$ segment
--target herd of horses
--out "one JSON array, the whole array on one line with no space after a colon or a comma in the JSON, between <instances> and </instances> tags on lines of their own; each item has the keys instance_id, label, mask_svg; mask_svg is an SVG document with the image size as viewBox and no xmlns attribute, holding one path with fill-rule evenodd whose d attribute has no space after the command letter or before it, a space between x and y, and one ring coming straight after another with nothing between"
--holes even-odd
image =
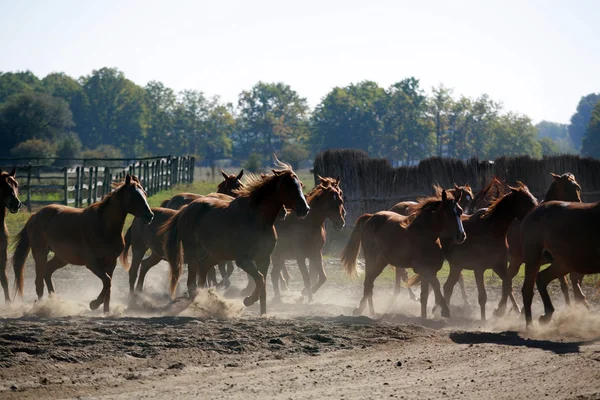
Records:
<instances>
[{"instance_id":1,"label":"herd of horses","mask_svg":"<svg viewBox=\"0 0 600 400\"><path fill-rule=\"evenodd\" d=\"M84 209L49 204L32 215L16 237L13 259L16 292L23 296L25 260L31 251L35 264L35 287L38 298L42 298L45 284L49 294L55 293L52 273L68 264L84 265L103 281L102 291L89 307L94 310L104 304L104 311L109 313L112 277L119 257L129 273L130 292L142 291L146 273L161 260L168 261L170 268L170 293L174 296L185 262L188 266L187 287L189 296L193 298L199 288L212 285L229 286L234 261L248 276L248 287L242 291L246 307L259 301L261 315L266 313L266 279L270 263L275 303L281 300L281 284L286 289L289 277L284 260L296 260L304 283L302 294L310 300L326 280L322 252L326 239L325 220L329 219L335 229L340 230L345 226L344 198L339 178L320 177L317 185L305 196L302 183L290 166L277 160L272 173L259 175L228 175L224 172L216 193L205 195L180 193L153 209L148 206L145 191L136 176L130 174L99 202ZM354 314L360 315L368 303L370 313L374 315L373 294L374 281L388 264L396 268L395 296L399 295L403 280L412 298L416 299L410 287L420 282L421 318L427 318L427 301L431 289L443 317L450 317L449 302L455 285L459 282L464 302L469 303L461 270L474 270L482 319L486 319L486 296L484 270L492 269L502 282L502 295L494 315L505 314L509 298L515 311L521 312L513 295L512 281L524 262L525 276L522 292L527 327L532 323L531 307L535 283L543 300L545 311L539 322L549 322L554 311L546 286L553 280L559 278L567 305L570 301L565 275L570 273L575 300L587 305L580 286L583 275L600 272L597 242L600 238L600 203L581 203L581 188L571 173L560 175L552 174L553 181L540 205L523 183L511 188L495 178L475 196L468 185L446 189L435 186L435 195L412 202L400 202L389 210L359 216L341 256L342 264L349 275L356 275L358 254L362 246L364 258L364 294ZM18 184L14 170L0 173L0 214L4 228L0 236L0 278L6 301L10 301L6 268L8 257L8 234L4 220L7 210L15 214L22 207L18 197ZM451 268L443 288L437 277L445 259ZM122 234L127 214L135 217L123 238ZM412 269L416 275L409 279L406 269ZM216 265L223 279L217 282ZM540 266L549 263L549 267L540 272ZM130 248L132 252L131 267L128 258Z\"/></svg>"}]
</instances>

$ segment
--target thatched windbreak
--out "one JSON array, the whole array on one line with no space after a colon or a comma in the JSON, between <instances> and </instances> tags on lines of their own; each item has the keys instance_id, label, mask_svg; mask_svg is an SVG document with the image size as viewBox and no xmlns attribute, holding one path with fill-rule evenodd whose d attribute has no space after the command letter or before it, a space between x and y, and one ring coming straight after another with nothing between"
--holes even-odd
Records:
<instances>
[{"instance_id":1,"label":"thatched windbreak","mask_svg":"<svg viewBox=\"0 0 600 400\"><path fill-rule=\"evenodd\" d=\"M433 195L432 184L438 184L446 188L452 187L455 183L459 185L470 184L476 194L493 176L513 186L518 181L525 183L538 198L542 198L552 180L551 173L561 174L567 172L572 172L582 187L582 198L584 202L600 201L600 160L572 155L551 156L539 160L526 156L500 158L493 161L481 161L475 158L464 161L457 159L435 157L423 160L416 166L393 168L387 160L369 158L366 152L349 149L334 149L319 153L315 159L314 168L315 176L341 177L341 185L346 200L347 222L350 226L363 213L388 209L399 201L412 200L420 196Z\"/></svg>"}]
</instances>

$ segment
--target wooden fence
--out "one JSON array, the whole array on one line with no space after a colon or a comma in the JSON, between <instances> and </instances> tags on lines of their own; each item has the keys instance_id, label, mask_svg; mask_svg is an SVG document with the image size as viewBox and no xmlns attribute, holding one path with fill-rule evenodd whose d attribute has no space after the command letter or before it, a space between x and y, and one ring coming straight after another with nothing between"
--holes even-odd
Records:
<instances>
[{"instance_id":1,"label":"wooden fence","mask_svg":"<svg viewBox=\"0 0 600 400\"><path fill-rule=\"evenodd\" d=\"M194 169L195 161L194 157L170 157L143 159L132 163L126 167L87 166L63 167L36 165L17 166L17 179L20 184L20 197L30 213L34 207L52 204L62 204L77 207L84 207L100 200L112 190L112 183L122 181L127 173L136 175L149 196L153 195L178 183L191 183L194 179ZM116 158L110 161L118 161Z\"/></svg>"}]
</instances>

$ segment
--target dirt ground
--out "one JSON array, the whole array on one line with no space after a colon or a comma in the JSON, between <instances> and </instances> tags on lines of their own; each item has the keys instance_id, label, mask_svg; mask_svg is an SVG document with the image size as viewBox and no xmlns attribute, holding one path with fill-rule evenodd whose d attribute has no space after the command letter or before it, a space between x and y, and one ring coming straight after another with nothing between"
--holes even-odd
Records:
<instances>
[{"instance_id":1,"label":"dirt ground","mask_svg":"<svg viewBox=\"0 0 600 400\"><path fill-rule=\"evenodd\" d=\"M471 308L464 306L456 290L449 320L433 315L425 323L418 318L420 306L404 293L390 305L391 282L376 282L375 318L351 316L362 292L362 281L343 281L338 259L326 262L330 278L311 304L300 303L300 281L296 268L290 268L293 280L282 305L268 304L268 317L259 317L257 306L244 308L238 293L245 283L245 274L234 273L234 287L226 292L205 291L193 301L181 298L172 303L165 294L167 271L163 262L149 273L146 294L129 300L126 274L120 267L114 277L112 314L107 316L86 306L100 292L101 282L83 267L67 267L55 273L55 286L60 297L34 302L33 267L28 265L24 301L0 308L0 398L174 398L281 399L336 398L340 399L417 398L513 399L517 398L600 399L600 321L598 301L593 300L591 311L565 307L561 294L555 287L552 294L558 312L550 326L525 331L524 321L514 314L480 323L476 292L469 286ZM496 306L499 287L488 287L488 316ZM542 309L537 298L534 313L538 317Z\"/></svg>"}]
</instances>

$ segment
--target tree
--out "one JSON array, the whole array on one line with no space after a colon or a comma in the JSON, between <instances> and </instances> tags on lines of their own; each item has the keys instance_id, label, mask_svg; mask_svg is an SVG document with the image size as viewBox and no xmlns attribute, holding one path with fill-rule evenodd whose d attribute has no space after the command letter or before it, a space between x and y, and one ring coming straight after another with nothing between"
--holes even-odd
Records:
<instances>
[{"instance_id":1,"label":"tree","mask_svg":"<svg viewBox=\"0 0 600 400\"><path fill-rule=\"evenodd\" d=\"M25 71L23 72L14 72L16 73L8 72L0 72L0 103L4 102L10 97L14 95L34 91L39 83L39 79L30 71Z\"/></svg>"},{"instance_id":2,"label":"tree","mask_svg":"<svg viewBox=\"0 0 600 400\"><path fill-rule=\"evenodd\" d=\"M51 73L44 77L40 82L37 88L38 91L49 94L55 97L60 98L66 101L73 115L74 127L76 131L81 127L85 127L86 123L86 117L85 113L88 106L88 101L83 89L77 81L71 77L62 72L60 73Z\"/></svg>"},{"instance_id":3,"label":"tree","mask_svg":"<svg viewBox=\"0 0 600 400\"><path fill-rule=\"evenodd\" d=\"M48 140L36 139L29 139L16 145L10 152L13 157L28 158L34 157L45 158L52 158L56 157L56 146L52 142Z\"/></svg>"},{"instance_id":4,"label":"tree","mask_svg":"<svg viewBox=\"0 0 600 400\"><path fill-rule=\"evenodd\" d=\"M568 125L547 121L542 121L535 126L540 140L544 138L552 139L557 148L556 154L577 153L568 131ZM541 146L544 146L543 142ZM543 152L544 155L547 154Z\"/></svg>"},{"instance_id":5,"label":"tree","mask_svg":"<svg viewBox=\"0 0 600 400\"><path fill-rule=\"evenodd\" d=\"M435 86L432 90L432 97L429 99L428 104L429 112L433 121L436 137L436 151L438 158L443 156L444 143L446 140L446 136L448 128L448 120L452 103L452 89L447 89L441 84L436 88Z\"/></svg>"},{"instance_id":6,"label":"tree","mask_svg":"<svg viewBox=\"0 0 600 400\"><path fill-rule=\"evenodd\" d=\"M162 82L152 81L145 86L145 108L147 115L146 121L147 125L147 140L145 141L146 151L151 154L166 154L173 151L173 137L175 121L175 113L177 105L177 97L172 89L166 87Z\"/></svg>"},{"instance_id":7,"label":"tree","mask_svg":"<svg viewBox=\"0 0 600 400\"><path fill-rule=\"evenodd\" d=\"M559 154L561 153L560 148L557 142L551 138L549 137L542 137L542 138L538 140L541 146L541 154L544 156L554 155Z\"/></svg>"},{"instance_id":8,"label":"tree","mask_svg":"<svg viewBox=\"0 0 600 400\"><path fill-rule=\"evenodd\" d=\"M583 137L585 136L589 122L591 118L592 112L595 106L600 100L600 94L592 93L581 98L575 114L571 117L570 124L568 127L568 131L574 145L577 150L581 149Z\"/></svg>"},{"instance_id":9,"label":"tree","mask_svg":"<svg viewBox=\"0 0 600 400\"><path fill-rule=\"evenodd\" d=\"M500 117L495 123L494 134L489 153L490 159L505 156L528 155L539 158L541 156L542 146L536 139L536 130L529 117L519 114L510 112Z\"/></svg>"},{"instance_id":10,"label":"tree","mask_svg":"<svg viewBox=\"0 0 600 400\"><path fill-rule=\"evenodd\" d=\"M307 127L309 107L305 98L301 98L296 91L292 90L290 86L282 83L269 83L259 82L249 91L243 91L239 96L238 104L239 120L239 127L236 138L237 152L238 156L243 157L254 151L264 155L275 153L290 139L304 139L308 133Z\"/></svg>"},{"instance_id":11,"label":"tree","mask_svg":"<svg viewBox=\"0 0 600 400\"><path fill-rule=\"evenodd\" d=\"M0 105L0 154L6 156L9 150L19 143L34 138L52 141L68 131L73 126L72 115L65 101L42 93L28 92L12 96L4 103Z\"/></svg>"},{"instance_id":12,"label":"tree","mask_svg":"<svg viewBox=\"0 0 600 400\"><path fill-rule=\"evenodd\" d=\"M300 143L296 142L294 143L286 143L282 148L278 154L279 159L290 164L294 170L298 168L300 162L308 159L309 153L305 146Z\"/></svg>"},{"instance_id":13,"label":"tree","mask_svg":"<svg viewBox=\"0 0 600 400\"><path fill-rule=\"evenodd\" d=\"M600 102L597 102L591 114L590 122L589 122L586 134L583 139L582 154L591 157L600 158Z\"/></svg>"}]
</instances>

